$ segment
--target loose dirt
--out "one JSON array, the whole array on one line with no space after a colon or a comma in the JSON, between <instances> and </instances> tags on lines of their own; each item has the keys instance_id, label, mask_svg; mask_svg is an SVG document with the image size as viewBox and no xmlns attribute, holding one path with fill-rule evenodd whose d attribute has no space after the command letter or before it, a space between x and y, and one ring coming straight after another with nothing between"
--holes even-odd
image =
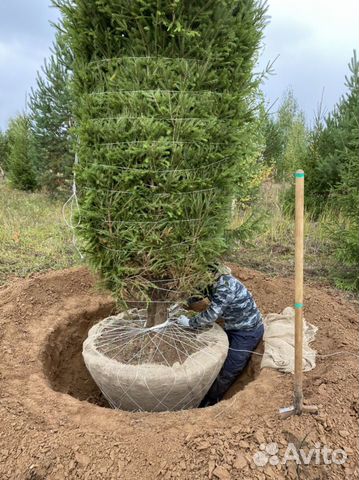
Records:
<instances>
[{"instance_id":1,"label":"loose dirt","mask_svg":"<svg viewBox=\"0 0 359 480\"><path fill-rule=\"evenodd\" d=\"M317 356L317 368L304 375L304 394L306 402L319 406L319 414L281 419L277 409L292 404L293 376L272 370L259 370L260 356L254 355L250 365L222 402L211 408L168 413L132 413L108 409L82 362L81 345L91 325L114 312L114 303L110 297L96 290L93 277L85 268L36 275L29 279L14 281L11 285L0 289L1 318L0 323L0 480L85 479L144 479L224 480L251 479L344 479L357 478L358 358L344 352L357 352L357 305L340 292L324 288L307 287L305 291L305 315L307 320L320 328L313 346L322 355L341 352L333 356ZM294 283L287 278L269 278L260 273L231 265L233 271L252 292L263 313L278 312L293 302ZM308 452L312 448L346 449L348 457L344 464L325 464L322 457L316 466L314 454L311 464L281 463L289 443ZM253 456L263 451L264 444L276 442L278 450L263 467L256 465Z\"/></svg>"}]
</instances>

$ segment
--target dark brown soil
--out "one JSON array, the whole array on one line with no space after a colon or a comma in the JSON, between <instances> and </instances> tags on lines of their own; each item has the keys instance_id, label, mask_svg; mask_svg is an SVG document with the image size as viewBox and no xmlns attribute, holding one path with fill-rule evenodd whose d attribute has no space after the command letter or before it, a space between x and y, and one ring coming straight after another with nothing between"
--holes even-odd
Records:
<instances>
[{"instance_id":1,"label":"dark brown soil","mask_svg":"<svg viewBox=\"0 0 359 480\"><path fill-rule=\"evenodd\" d=\"M348 300L345 294L332 289L311 287L305 288L305 315L307 320L320 327L313 347L319 352L316 369L304 374L304 395L306 402L319 406L319 415L293 416L285 419L279 415L278 408L292 405L293 377L273 370L261 370L257 375L260 357L254 356L246 374L241 377L223 402L211 408L165 413L133 413L101 408L92 402L101 403L97 388L84 367L81 354L81 346L90 326L113 312L113 300L95 291L93 276L85 269L70 269L35 276L29 279L15 281L9 286L0 289L0 426L0 480L89 480L178 479L183 480L300 479L317 480L358 478L357 452L358 372L358 358L350 353L357 353L357 303ZM257 466L252 459L263 443L277 442L281 459L290 441L299 448L309 449L319 444L332 449L345 449L348 457L344 464L296 464L293 460L285 464ZM289 278L268 278L263 274L231 265L233 271L252 292L263 313L278 312L293 302L294 284Z\"/></svg>"}]
</instances>

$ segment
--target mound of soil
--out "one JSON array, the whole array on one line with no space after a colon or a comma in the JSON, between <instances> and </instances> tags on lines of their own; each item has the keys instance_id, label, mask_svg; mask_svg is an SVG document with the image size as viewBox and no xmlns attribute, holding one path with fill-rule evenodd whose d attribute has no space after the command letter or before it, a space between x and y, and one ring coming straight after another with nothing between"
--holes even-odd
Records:
<instances>
[{"instance_id":1,"label":"mound of soil","mask_svg":"<svg viewBox=\"0 0 359 480\"><path fill-rule=\"evenodd\" d=\"M317 367L304 375L304 394L306 401L319 407L319 415L294 416L284 419L278 414L278 408L292 404L293 377L273 370L258 370L261 356L255 354L247 370L229 392L227 399L210 408L167 413L130 413L103 408L97 388L84 367L80 348L89 328L99 320L113 313L114 304L110 297L95 290L93 276L84 268L49 273L18 281L0 289L0 366L0 476L1 480L80 479L179 479L183 480L278 479L349 479L358 477L357 461L358 359L346 352L357 352L357 305L342 293L325 288L307 287L305 291L305 315L307 320L320 328L313 346L318 350ZM269 278L260 273L230 265L233 271L252 292L263 313L278 312L293 302L294 284L287 278ZM315 464L315 455L311 463L298 465L293 460L286 463L269 461L269 453L262 466L255 461L267 443L274 443L277 448L276 456L282 460L289 443L305 450L326 446L331 449L345 449L348 457L344 463Z\"/></svg>"}]
</instances>

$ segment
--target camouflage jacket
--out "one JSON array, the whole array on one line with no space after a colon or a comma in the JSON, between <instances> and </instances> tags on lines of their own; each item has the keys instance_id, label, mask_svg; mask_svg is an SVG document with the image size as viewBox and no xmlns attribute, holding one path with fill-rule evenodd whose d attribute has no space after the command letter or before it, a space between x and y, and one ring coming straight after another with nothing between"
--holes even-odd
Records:
<instances>
[{"instance_id":1,"label":"camouflage jacket","mask_svg":"<svg viewBox=\"0 0 359 480\"><path fill-rule=\"evenodd\" d=\"M221 275L213 287L209 297L211 302L207 310L190 319L190 327L196 328L211 324L220 318L224 320L224 326L225 330L247 330L255 328L262 323L262 317L251 294L243 284L237 279L231 275Z\"/></svg>"}]
</instances>

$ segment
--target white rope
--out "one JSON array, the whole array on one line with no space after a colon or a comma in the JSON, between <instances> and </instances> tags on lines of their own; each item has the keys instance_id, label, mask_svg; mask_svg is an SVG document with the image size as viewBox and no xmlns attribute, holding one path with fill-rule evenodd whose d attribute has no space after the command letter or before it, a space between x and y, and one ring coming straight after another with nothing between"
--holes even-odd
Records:
<instances>
[{"instance_id":1,"label":"white rope","mask_svg":"<svg viewBox=\"0 0 359 480\"><path fill-rule=\"evenodd\" d=\"M185 280L191 278L192 278L197 275L198 275L199 272L188 275L185 275L181 277L174 278L156 279L150 280L150 282L156 285L158 283L164 283L162 282L169 283L175 281ZM137 279L139 275L137 275L139 274L127 277L127 280L133 280Z\"/></svg>"},{"instance_id":2,"label":"white rope","mask_svg":"<svg viewBox=\"0 0 359 480\"><path fill-rule=\"evenodd\" d=\"M151 144L159 144L163 145L168 144L173 145L171 144L187 145L187 144L200 146L202 149L203 145L229 145L225 142L218 142L196 141L188 141L172 140L165 138L167 139L157 140L152 139L144 140L136 140L117 142L112 142L108 143L108 142L94 144L92 145L107 146L119 145L134 144L144 144L142 143Z\"/></svg>"},{"instance_id":3,"label":"white rope","mask_svg":"<svg viewBox=\"0 0 359 480\"><path fill-rule=\"evenodd\" d=\"M198 171L204 168L208 168L220 164L222 165L224 161L229 160L234 160L230 158L225 158L215 162L209 163L193 168L179 169L181 168L167 169L160 169L144 168L128 167L124 167L116 165L106 164L102 164L94 162L87 166L89 167L98 166L100 167L113 168L117 170L130 171L138 171L146 173L149 172L166 173L192 171Z\"/></svg>"},{"instance_id":4,"label":"white rope","mask_svg":"<svg viewBox=\"0 0 359 480\"><path fill-rule=\"evenodd\" d=\"M138 60L142 59L147 60L167 60L171 61L176 60L181 60L188 61L201 62L205 63L208 62L208 59L204 60L205 59L199 59L187 57L173 57L151 56L119 56L117 57L112 57L94 60L93 60L88 64L90 65L98 63L110 62L116 60L114 61L121 60Z\"/></svg>"},{"instance_id":5,"label":"white rope","mask_svg":"<svg viewBox=\"0 0 359 480\"><path fill-rule=\"evenodd\" d=\"M353 352L349 352L345 351L341 352L342 351L338 351L333 353L327 354L318 354L317 352L313 352L312 354L313 356L322 357L322 358L340 355L351 355L356 357L359 358L359 355ZM253 351L241 349L236 349L229 347L229 350L240 352L245 352L261 356L268 355L265 353L260 353Z\"/></svg>"},{"instance_id":6,"label":"white rope","mask_svg":"<svg viewBox=\"0 0 359 480\"><path fill-rule=\"evenodd\" d=\"M139 115L137 116L120 115L112 117L111 116L91 118L86 119L83 121L92 121L94 122L107 120L111 120L132 119L130 120L139 119L163 120L188 120L219 121L225 121L233 119L231 118L221 118L213 116L211 117L162 117Z\"/></svg>"},{"instance_id":7,"label":"white rope","mask_svg":"<svg viewBox=\"0 0 359 480\"><path fill-rule=\"evenodd\" d=\"M130 221L122 220L103 220L103 223L113 224L115 223L126 224L124 225L131 224L141 224L145 225L150 224L164 224L162 223L168 224L179 223L194 222L198 222L202 221L203 222L212 220L216 218L218 219L217 215L205 218L201 217L185 219L169 220L164 217L162 220L152 221L136 220Z\"/></svg>"},{"instance_id":8,"label":"white rope","mask_svg":"<svg viewBox=\"0 0 359 480\"><path fill-rule=\"evenodd\" d=\"M339 355L351 355L356 357L359 358L359 355L353 352L349 352L345 351L341 352L342 351L338 351L333 353L327 354L317 354L318 357L322 357L322 358L334 356Z\"/></svg>"},{"instance_id":9,"label":"white rope","mask_svg":"<svg viewBox=\"0 0 359 480\"><path fill-rule=\"evenodd\" d=\"M205 189L194 190L186 192L160 192L152 191L149 188L147 191L135 190L121 190L109 189L105 189L101 187L100 191L108 192L110 193L129 194L129 195L145 193L146 194L151 193L151 195L165 196L180 195L188 195L192 194L212 192L220 189L216 188L216 187ZM94 190L95 186L93 187L84 187L83 190Z\"/></svg>"},{"instance_id":10,"label":"white rope","mask_svg":"<svg viewBox=\"0 0 359 480\"><path fill-rule=\"evenodd\" d=\"M221 96L226 95L236 95L232 92L222 92L207 90L181 90L159 89L143 89L133 90L123 89L119 89L114 91L90 92L86 94L90 96L105 95L127 93L159 93L182 94L200 95L204 94L219 95Z\"/></svg>"},{"instance_id":11,"label":"white rope","mask_svg":"<svg viewBox=\"0 0 359 480\"><path fill-rule=\"evenodd\" d=\"M62 210L62 214L65 224L71 229L72 233L72 242L74 247L82 260L84 257L78 246L75 231L77 227L79 227L81 220L79 212L80 211L77 194L76 177L76 173L74 169L73 176L72 189L72 193L68 200L63 204ZM74 206L78 213L78 220L76 225L73 226ZM68 222L66 216L66 209L69 204L70 208L70 217ZM75 157L74 165L76 166L78 163L78 157L76 152Z\"/></svg>"},{"instance_id":12,"label":"white rope","mask_svg":"<svg viewBox=\"0 0 359 480\"><path fill-rule=\"evenodd\" d=\"M136 248L132 249L128 249L128 248L125 249L126 253L132 252L137 252L138 254L152 252L163 251L161 250L171 249L175 247L186 245L188 246L192 246L196 244L196 242L200 239L196 238L192 239L194 240L188 241L184 241L171 244L166 244L168 245L162 246L152 247L148 245L146 245L146 252L140 245ZM119 249L111 248L107 247L104 243L100 242L99 243L100 245L107 250L116 253L123 253L124 249Z\"/></svg>"}]
</instances>

